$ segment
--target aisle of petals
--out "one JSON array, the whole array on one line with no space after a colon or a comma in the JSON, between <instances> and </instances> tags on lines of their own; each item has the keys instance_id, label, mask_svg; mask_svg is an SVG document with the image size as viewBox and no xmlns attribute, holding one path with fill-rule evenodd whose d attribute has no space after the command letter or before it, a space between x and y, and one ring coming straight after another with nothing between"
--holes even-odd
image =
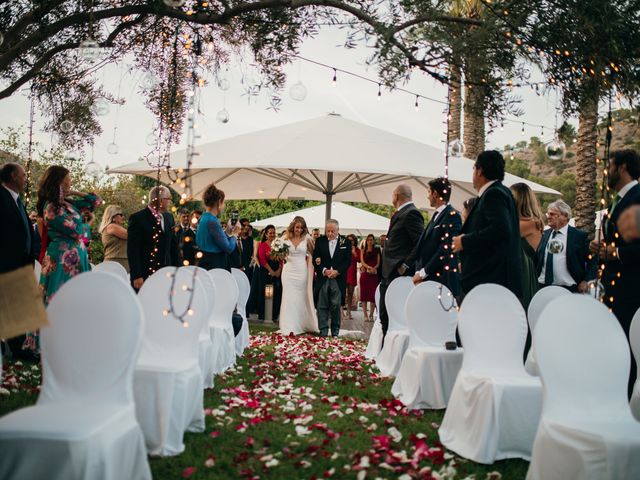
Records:
<instances>
[{"instance_id":1,"label":"aisle of petals","mask_svg":"<svg viewBox=\"0 0 640 480\"><path fill-rule=\"evenodd\" d=\"M363 356L365 346L363 342L306 336L284 337L278 334L260 334L252 337L252 344L236 367L216 378L216 388L205 397L207 424L206 442L201 442L194 436L187 436L187 456L151 461L156 478L168 478L157 474L175 472L175 462L179 462L183 478L343 478L398 478L402 479L459 478L502 478L495 468L476 465L454 456L440 446L436 433L442 412L409 411L390 395L390 381L379 376L374 365Z\"/></svg>"}]
</instances>

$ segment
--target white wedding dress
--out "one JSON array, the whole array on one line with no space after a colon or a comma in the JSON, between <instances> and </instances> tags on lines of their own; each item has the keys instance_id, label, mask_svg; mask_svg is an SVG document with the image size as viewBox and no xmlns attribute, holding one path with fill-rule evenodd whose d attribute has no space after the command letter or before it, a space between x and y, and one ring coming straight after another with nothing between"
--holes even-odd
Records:
<instances>
[{"instance_id":1,"label":"white wedding dress","mask_svg":"<svg viewBox=\"0 0 640 480\"><path fill-rule=\"evenodd\" d=\"M317 318L314 306L312 289L313 279L313 269L311 259L307 249L308 239L300 242L297 247L289 240L284 240L289 247L289 253L281 274L282 286L282 297L280 314L279 319L280 331L284 336L292 333L296 335L307 332L319 332Z\"/></svg>"}]
</instances>

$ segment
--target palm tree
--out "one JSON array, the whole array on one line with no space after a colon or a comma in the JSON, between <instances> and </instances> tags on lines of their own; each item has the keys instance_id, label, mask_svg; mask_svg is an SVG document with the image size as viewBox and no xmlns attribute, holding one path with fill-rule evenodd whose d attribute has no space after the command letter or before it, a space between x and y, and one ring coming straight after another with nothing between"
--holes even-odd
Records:
<instances>
[{"instance_id":1,"label":"palm tree","mask_svg":"<svg viewBox=\"0 0 640 480\"><path fill-rule=\"evenodd\" d=\"M596 206L596 190L597 168L596 161L597 145L598 102L595 97L582 102L579 114L579 124L577 142L576 169L576 198L575 209L576 227L586 232L593 238Z\"/></svg>"}]
</instances>

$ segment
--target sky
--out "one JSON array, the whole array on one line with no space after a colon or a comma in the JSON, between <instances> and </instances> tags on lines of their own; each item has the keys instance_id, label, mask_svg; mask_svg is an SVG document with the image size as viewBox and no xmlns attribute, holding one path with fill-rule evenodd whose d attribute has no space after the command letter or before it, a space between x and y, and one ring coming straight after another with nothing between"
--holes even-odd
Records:
<instances>
[{"instance_id":1,"label":"sky","mask_svg":"<svg viewBox=\"0 0 640 480\"><path fill-rule=\"evenodd\" d=\"M240 134L309 119L334 112L354 120L437 147L444 148L446 135L444 105L420 99L419 111L414 110L415 97L405 93L383 90L379 101L377 85L338 73L336 87L332 86L333 71L301 60L285 68L288 78L281 109L277 112L267 109L269 103L265 94L248 104L240 80L240 71L236 63L231 65L226 75L231 87L224 93L214 82L202 90L201 103L202 116L197 120L200 137L197 145ZM94 75L114 96L119 92L126 102L123 106L111 105L108 114L99 117L104 132L95 141L93 152L89 149L84 157L88 160L92 158L103 167L112 167L134 162L149 152L150 148L145 140L155 127L154 117L145 106L138 85L142 77L142 72L127 73L126 67L112 65L102 69ZM551 142L555 113L555 95L537 96L528 88L514 89L513 93L521 97L524 114L517 123L505 122L503 131L499 127L487 137L487 146L496 148L541 134L541 128L527 126L523 135L521 121L547 126L543 140ZM323 28L318 37L304 41L300 51L301 56L374 79L378 78L374 67L368 67L365 62L373 51L364 46L349 50L343 47L346 33L340 30ZM29 103L25 93L18 93L7 99L0 100L0 128L24 126L26 135L29 118ZM447 88L418 71L403 88L422 95L446 101ZM57 142L57 137L42 131L43 119L36 115L34 137L46 148ZM290 86L299 81L308 89L305 101L295 101L289 97ZM229 122L225 124L216 121L216 114L224 107L229 113ZM107 147L114 139L119 148L116 155L109 153ZM175 150L186 148L186 134Z\"/></svg>"}]
</instances>

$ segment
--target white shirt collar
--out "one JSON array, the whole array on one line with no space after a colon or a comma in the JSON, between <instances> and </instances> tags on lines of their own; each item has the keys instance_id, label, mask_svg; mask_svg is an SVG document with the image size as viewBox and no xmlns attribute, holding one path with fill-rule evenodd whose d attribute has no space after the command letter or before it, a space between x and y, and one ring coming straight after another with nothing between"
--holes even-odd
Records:
<instances>
[{"instance_id":1,"label":"white shirt collar","mask_svg":"<svg viewBox=\"0 0 640 480\"><path fill-rule=\"evenodd\" d=\"M481 187L478 192L478 196L481 197L486 190L493 184L498 180L492 180L488 182Z\"/></svg>"},{"instance_id":2,"label":"white shirt collar","mask_svg":"<svg viewBox=\"0 0 640 480\"><path fill-rule=\"evenodd\" d=\"M408 201L397 208L396 212L398 212L402 209L408 206L413 204L414 202L412 201Z\"/></svg>"},{"instance_id":3,"label":"white shirt collar","mask_svg":"<svg viewBox=\"0 0 640 480\"><path fill-rule=\"evenodd\" d=\"M568 222L565 226L558 230L558 232L562 234L565 237L563 238L567 238L568 234L569 225Z\"/></svg>"},{"instance_id":4,"label":"white shirt collar","mask_svg":"<svg viewBox=\"0 0 640 480\"><path fill-rule=\"evenodd\" d=\"M330 243L335 242L337 242L338 238L337 236L335 239L331 240L329 240Z\"/></svg>"},{"instance_id":5,"label":"white shirt collar","mask_svg":"<svg viewBox=\"0 0 640 480\"><path fill-rule=\"evenodd\" d=\"M3 183L2 185L11 195L15 203L16 202L17 204L17 200L19 196L19 193L15 192L15 191L8 187Z\"/></svg>"},{"instance_id":6,"label":"white shirt collar","mask_svg":"<svg viewBox=\"0 0 640 480\"><path fill-rule=\"evenodd\" d=\"M618 194L622 199L635 185L639 185L637 180L632 180L632 181L626 184L618 193Z\"/></svg>"},{"instance_id":7,"label":"white shirt collar","mask_svg":"<svg viewBox=\"0 0 640 480\"><path fill-rule=\"evenodd\" d=\"M437 208L436 209L433 215L435 217L441 213L449 204L450 203L446 203Z\"/></svg>"}]
</instances>

